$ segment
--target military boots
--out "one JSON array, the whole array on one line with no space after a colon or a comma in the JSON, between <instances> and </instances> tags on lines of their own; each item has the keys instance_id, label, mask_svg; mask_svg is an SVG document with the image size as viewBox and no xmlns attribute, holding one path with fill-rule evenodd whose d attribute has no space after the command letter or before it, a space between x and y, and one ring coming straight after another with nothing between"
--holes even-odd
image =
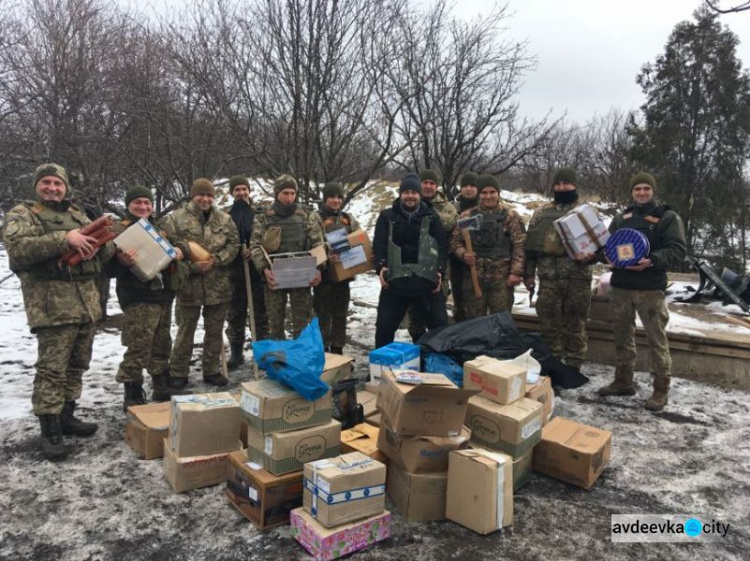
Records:
<instances>
[{"instance_id":1,"label":"military boots","mask_svg":"<svg viewBox=\"0 0 750 561\"><path fill-rule=\"evenodd\" d=\"M70 447L65 446L60 422L60 415L51 415L39 415L42 435L42 452L46 459L53 461L63 459L71 452Z\"/></svg>"},{"instance_id":2,"label":"military boots","mask_svg":"<svg viewBox=\"0 0 750 561\"><path fill-rule=\"evenodd\" d=\"M124 394L123 411L127 412L129 407L132 406L145 405L147 402L147 398L142 386L142 382L124 382Z\"/></svg>"},{"instance_id":3,"label":"military boots","mask_svg":"<svg viewBox=\"0 0 750 561\"><path fill-rule=\"evenodd\" d=\"M609 385L599 388L598 393L603 396L630 396L635 395L636 391L633 379L634 374L632 369L628 368L624 368L617 366L615 373L615 380Z\"/></svg>"},{"instance_id":4,"label":"military boots","mask_svg":"<svg viewBox=\"0 0 750 561\"><path fill-rule=\"evenodd\" d=\"M151 397L152 401L157 402L161 402L170 401L172 396L178 395L190 395L192 392L188 390L178 389L174 388L170 383L169 371L168 370L160 374L152 377L152 381L153 389Z\"/></svg>"},{"instance_id":5,"label":"military boots","mask_svg":"<svg viewBox=\"0 0 750 561\"><path fill-rule=\"evenodd\" d=\"M650 411L661 411L668 404L668 393L670 382L670 377L655 375L654 380L654 387L652 396L645 402L645 408Z\"/></svg>"},{"instance_id":6,"label":"military boots","mask_svg":"<svg viewBox=\"0 0 750 561\"><path fill-rule=\"evenodd\" d=\"M75 417L74 413L76 406L75 401L67 401L64 405L60 418L60 423L63 435L85 437L92 436L97 430L99 426L95 423L85 422Z\"/></svg>"},{"instance_id":7,"label":"military boots","mask_svg":"<svg viewBox=\"0 0 750 561\"><path fill-rule=\"evenodd\" d=\"M243 347L242 343L230 343L230 352L231 352L229 360L227 362L227 367L230 369L234 369L243 364L245 360L243 354Z\"/></svg>"}]
</instances>

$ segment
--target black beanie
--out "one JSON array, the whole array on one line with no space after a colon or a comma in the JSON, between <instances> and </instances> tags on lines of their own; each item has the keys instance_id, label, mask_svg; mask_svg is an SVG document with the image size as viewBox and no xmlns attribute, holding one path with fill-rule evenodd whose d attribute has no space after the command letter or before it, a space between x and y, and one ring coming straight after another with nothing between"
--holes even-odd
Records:
<instances>
[{"instance_id":1,"label":"black beanie","mask_svg":"<svg viewBox=\"0 0 750 561\"><path fill-rule=\"evenodd\" d=\"M553 185L560 182L565 183L569 183L573 185L577 186L577 174L575 170L569 167L565 167L558 169L553 178Z\"/></svg>"},{"instance_id":2,"label":"black beanie","mask_svg":"<svg viewBox=\"0 0 750 561\"><path fill-rule=\"evenodd\" d=\"M125 199L126 207L129 203L138 198L147 198L153 203L154 199L152 191L148 188L144 186L139 185L131 188L126 192Z\"/></svg>"},{"instance_id":3,"label":"black beanie","mask_svg":"<svg viewBox=\"0 0 750 561\"><path fill-rule=\"evenodd\" d=\"M655 192L656 188L656 181L654 176L646 172L639 172L631 178L630 182L631 192L634 187L639 184L645 183L652 187Z\"/></svg>"},{"instance_id":4,"label":"black beanie","mask_svg":"<svg viewBox=\"0 0 750 561\"><path fill-rule=\"evenodd\" d=\"M461 176L460 181L460 186L462 187L466 185L472 185L477 186L478 176L475 172L467 172Z\"/></svg>"},{"instance_id":5,"label":"black beanie","mask_svg":"<svg viewBox=\"0 0 750 561\"><path fill-rule=\"evenodd\" d=\"M340 183L336 182L329 182L324 185L322 193L322 198L324 203L329 198L333 196L340 196L342 199L344 196L344 192L342 187Z\"/></svg>"},{"instance_id":6,"label":"black beanie","mask_svg":"<svg viewBox=\"0 0 750 561\"><path fill-rule=\"evenodd\" d=\"M490 174L483 174L478 177L477 182L477 186L480 192L484 188L488 186L494 187L499 193L500 188L500 184L497 178Z\"/></svg>"},{"instance_id":7,"label":"black beanie","mask_svg":"<svg viewBox=\"0 0 750 561\"><path fill-rule=\"evenodd\" d=\"M431 169L426 169L421 171L419 175L420 180L423 181L429 180L434 182L439 185L441 182L441 177L439 173L435 170Z\"/></svg>"},{"instance_id":8,"label":"black beanie","mask_svg":"<svg viewBox=\"0 0 750 561\"><path fill-rule=\"evenodd\" d=\"M234 175L229 178L230 195L234 188L239 185L243 185L249 188L249 183L246 177L239 175Z\"/></svg>"},{"instance_id":9,"label":"black beanie","mask_svg":"<svg viewBox=\"0 0 750 561\"><path fill-rule=\"evenodd\" d=\"M399 194L403 193L403 192L408 190L417 192L421 195L422 191L421 182L420 176L414 173L409 173L402 179L399 188Z\"/></svg>"}]
</instances>

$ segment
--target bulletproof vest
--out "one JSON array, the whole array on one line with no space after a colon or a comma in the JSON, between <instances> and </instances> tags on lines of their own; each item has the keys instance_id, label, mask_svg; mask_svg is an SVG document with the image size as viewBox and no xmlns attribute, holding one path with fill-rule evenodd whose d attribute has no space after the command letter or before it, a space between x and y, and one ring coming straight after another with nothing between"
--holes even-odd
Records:
<instances>
[{"instance_id":1,"label":"bulletproof vest","mask_svg":"<svg viewBox=\"0 0 750 561\"><path fill-rule=\"evenodd\" d=\"M277 227L281 229L281 243L278 249L274 253L279 253L300 252L309 250L309 242L307 239L305 228L308 217L307 212L301 208L297 208L289 217L283 217L277 214L274 210L270 209L266 212L267 220L269 228L273 227Z\"/></svg>"},{"instance_id":2,"label":"bulletproof vest","mask_svg":"<svg viewBox=\"0 0 750 561\"><path fill-rule=\"evenodd\" d=\"M663 241L658 229L658 225L663 215L669 208L665 205L659 205L651 209L647 214L633 213L634 207L629 207L623 214L623 221L618 228L628 228L637 230L646 235L649 241L651 251L662 249Z\"/></svg>"},{"instance_id":3,"label":"bulletproof vest","mask_svg":"<svg viewBox=\"0 0 750 561\"><path fill-rule=\"evenodd\" d=\"M324 233L327 233L344 228L347 230L347 233L351 233L351 218L346 212L341 212L339 216L324 216L322 212L321 213L322 225Z\"/></svg>"},{"instance_id":4,"label":"bulletproof vest","mask_svg":"<svg viewBox=\"0 0 750 561\"><path fill-rule=\"evenodd\" d=\"M391 281L413 275L424 278L437 285L438 280L437 273L439 262L439 255L438 242L429 234L430 220L430 215L423 217L420 226L418 257L418 263L402 263L401 248L393 242L393 224L391 223L389 228L387 281Z\"/></svg>"},{"instance_id":5,"label":"bulletproof vest","mask_svg":"<svg viewBox=\"0 0 750 561\"><path fill-rule=\"evenodd\" d=\"M483 217L480 229L470 231L473 248L476 255L481 258L510 259L512 253L512 246L510 237L503 227L508 214L507 209L500 209L496 212L481 212ZM474 212L473 215L480 213Z\"/></svg>"},{"instance_id":6,"label":"bulletproof vest","mask_svg":"<svg viewBox=\"0 0 750 561\"><path fill-rule=\"evenodd\" d=\"M561 239L554 227L554 222L565 215L568 211L558 208L555 204L541 210L539 220L528 230L524 247L528 251L532 251L549 256L562 256L566 255L565 248Z\"/></svg>"}]
</instances>

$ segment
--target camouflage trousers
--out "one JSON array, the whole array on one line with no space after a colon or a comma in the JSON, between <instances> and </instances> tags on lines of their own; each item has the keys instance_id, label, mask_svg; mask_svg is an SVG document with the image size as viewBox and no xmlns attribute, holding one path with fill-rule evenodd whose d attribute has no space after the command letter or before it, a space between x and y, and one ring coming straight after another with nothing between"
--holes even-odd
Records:
<instances>
[{"instance_id":1,"label":"camouflage trousers","mask_svg":"<svg viewBox=\"0 0 750 561\"><path fill-rule=\"evenodd\" d=\"M314 288L314 297L313 301L315 312L319 320L325 347L344 347L346 340L346 328L347 316L350 300L350 282L344 282L321 284Z\"/></svg>"},{"instance_id":2,"label":"camouflage trousers","mask_svg":"<svg viewBox=\"0 0 750 561\"><path fill-rule=\"evenodd\" d=\"M587 337L586 328L591 300L591 283L587 280L555 279L540 279L538 299L536 303L536 311L539 318L541 336L549 346L554 356L570 366L580 369L586 357L587 347Z\"/></svg>"},{"instance_id":3,"label":"camouflage trousers","mask_svg":"<svg viewBox=\"0 0 750 561\"><path fill-rule=\"evenodd\" d=\"M202 310L205 334L203 344L202 369L204 376L210 376L221 372L220 363L221 350L223 345L223 336L222 331L229 304L229 302L209 306L189 306L177 305L175 315L178 329L170 360L170 373L172 378L183 377L188 377L193 350L195 330Z\"/></svg>"},{"instance_id":4,"label":"camouflage trousers","mask_svg":"<svg viewBox=\"0 0 750 561\"><path fill-rule=\"evenodd\" d=\"M149 302L133 304L124 309L124 316L121 339L123 345L126 349L115 378L118 383L133 382L142 383L144 368L153 377L161 374L168 370L172 341L170 331L172 312L172 302L162 303Z\"/></svg>"},{"instance_id":5,"label":"camouflage trousers","mask_svg":"<svg viewBox=\"0 0 750 561\"><path fill-rule=\"evenodd\" d=\"M276 340L285 340L284 322L286 313L287 297L291 307L291 316L293 327L293 337L296 338L312 319L312 297L309 288L302 288L271 290L266 283L265 287L266 309L268 314L270 338Z\"/></svg>"},{"instance_id":6,"label":"camouflage trousers","mask_svg":"<svg viewBox=\"0 0 750 561\"><path fill-rule=\"evenodd\" d=\"M227 315L227 326L226 333L230 344L241 344L245 343L248 323L248 313L247 290L244 275L242 276L233 276L231 280L232 296ZM254 279L251 286L254 318L256 331L253 335L254 341L268 339L268 319L265 302L263 285L259 279Z\"/></svg>"},{"instance_id":7,"label":"camouflage trousers","mask_svg":"<svg viewBox=\"0 0 750 561\"><path fill-rule=\"evenodd\" d=\"M611 302L614 325L614 338L616 350L616 367L626 372L634 369L637 356L635 338L635 323L636 311L642 323L649 349L650 369L656 379L669 379L671 372L671 358L666 331L669 315L663 290L629 290L612 287L612 298Z\"/></svg>"},{"instance_id":8,"label":"camouflage trousers","mask_svg":"<svg viewBox=\"0 0 750 561\"><path fill-rule=\"evenodd\" d=\"M510 270L510 260L501 259L477 259L476 267L482 295L478 299L475 295L469 266L463 266L463 279L462 283L463 301L467 319L471 319L487 315L511 310L514 302L514 288L506 286Z\"/></svg>"},{"instance_id":9,"label":"camouflage trousers","mask_svg":"<svg viewBox=\"0 0 750 561\"><path fill-rule=\"evenodd\" d=\"M38 358L35 364L36 373L32 395L32 404L35 415L60 414L66 401L75 401L80 398L82 390L82 375L90 365L95 328L93 323L47 327L36 329L38 348Z\"/></svg>"}]
</instances>

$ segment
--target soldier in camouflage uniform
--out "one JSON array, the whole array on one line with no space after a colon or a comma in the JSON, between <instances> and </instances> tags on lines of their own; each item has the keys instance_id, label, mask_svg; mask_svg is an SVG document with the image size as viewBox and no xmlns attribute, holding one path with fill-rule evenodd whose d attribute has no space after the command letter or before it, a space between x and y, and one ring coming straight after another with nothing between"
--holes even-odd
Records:
<instances>
[{"instance_id":1,"label":"soldier in camouflage uniform","mask_svg":"<svg viewBox=\"0 0 750 561\"><path fill-rule=\"evenodd\" d=\"M66 200L70 193L68 176L64 168L52 163L39 166L34 175L34 187L37 199L17 205L7 213L4 228L4 242L10 261L10 268L20 278L29 327L38 340L38 355L32 400L34 414L39 417L42 434L42 451L47 459L62 459L71 451L63 442L63 435L90 436L98 429L97 424L84 422L74 416L75 407L82 390L82 376L89 366L95 329L94 325L101 317L100 295L97 285L102 266L115 252L111 242L97 249L94 238L80 233L80 228L90 222L85 213ZM70 267L57 263L61 256L72 248L85 258L80 264Z\"/></svg>"},{"instance_id":2,"label":"soldier in camouflage uniform","mask_svg":"<svg viewBox=\"0 0 750 561\"><path fill-rule=\"evenodd\" d=\"M162 226L168 237L185 246L191 241L211 254L208 260L195 261L196 256L190 256L195 247L188 247L187 257L191 259L187 283L177 292L176 318L178 329L170 360L170 386L175 389L183 389L187 384L196 328L202 310L205 331L202 360L203 380L209 384L222 387L227 385L228 379L221 373L220 359L223 342L222 331L231 297L230 268L239 250L239 239L237 229L229 215L213 205L215 194L214 186L209 179L199 178L193 184L190 191L191 202L163 219Z\"/></svg>"},{"instance_id":3,"label":"soldier in camouflage uniform","mask_svg":"<svg viewBox=\"0 0 750 561\"><path fill-rule=\"evenodd\" d=\"M535 285L535 275L539 277L539 294L536 306L542 338L550 347L554 356L573 368L580 369L586 356L587 346L586 326L591 301L592 255L581 256L576 261L569 257L559 236L553 226L553 222L566 214L578 204L577 173L571 168L560 168L553 178L554 200L535 212L529 224L526 242L526 265L524 273L525 286L531 291Z\"/></svg>"},{"instance_id":4,"label":"soldier in camouflage uniform","mask_svg":"<svg viewBox=\"0 0 750 561\"><path fill-rule=\"evenodd\" d=\"M327 351L336 354L342 354L346 339L346 327L347 315L350 299L350 279L339 282L335 281L329 274L324 274L320 284L314 288L314 309L319 319L325 347ZM361 229L355 218L348 213L341 211L344 198L344 193L340 183L332 182L325 185L323 191L323 205L319 212L321 219L324 234L344 228L348 234ZM330 262L340 261L338 254L329 250L328 257Z\"/></svg>"},{"instance_id":5,"label":"soldier in camouflage uniform","mask_svg":"<svg viewBox=\"0 0 750 561\"><path fill-rule=\"evenodd\" d=\"M463 263L462 298L468 319L474 318L503 311L511 311L513 304L513 288L523 280L525 228L519 214L507 205L500 202L499 191L499 181L492 175L482 175L478 178L479 198L479 206L464 212L460 218L482 215L481 229L470 231L473 252L469 252L460 228L456 230L452 238L451 251ZM476 268L483 296L477 298L474 292L470 268L473 264Z\"/></svg>"},{"instance_id":6,"label":"soldier in camouflage uniform","mask_svg":"<svg viewBox=\"0 0 750 561\"><path fill-rule=\"evenodd\" d=\"M451 277L451 287L453 303L453 318L455 322L460 322L467 318L465 307L463 303L463 281L464 269L462 261L457 258L451 252L449 261L449 265ZM462 175L460 179L460 192L453 203L459 215L479 205L479 199L477 185L478 175L473 172L467 172Z\"/></svg>"},{"instance_id":7,"label":"soldier in camouflage uniform","mask_svg":"<svg viewBox=\"0 0 750 561\"><path fill-rule=\"evenodd\" d=\"M285 340L284 322L286 313L286 303L289 298L292 313L293 335L296 338L312 319L312 300L309 288L277 289L270 263L264 254L264 249L271 258L275 254L307 251L324 244L319 215L297 204L298 186L295 178L285 174L276 179L274 186L275 200L271 207L261 214L257 215L251 238L250 246L253 262L258 270L262 272L265 280L266 309L268 314L270 337L276 340ZM309 286L314 287L320 283L322 278L320 270Z\"/></svg>"},{"instance_id":8,"label":"soldier in camouflage uniform","mask_svg":"<svg viewBox=\"0 0 750 561\"><path fill-rule=\"evenodd\" d=\"M630 184L634 204L614 218L609 229L612 233L621 228L635 229L647 236L651 251L634 266L613 269L611 280L611 292L616 352L616 369L614 382L599 389L599 393L604 396L626 396L636 394L633 380L636 357L635 332L635 316L637 312L643 326L649 348L650 368L653 375L653 393L644 406L652 411L660 411L667 405L671 374L671 358L666 331L669 316L665 299L665 292L667 285L667 270L679 267L686 256L686 241L683 223L679 215L665 205L657 204L654 199L656 180L651 174L640 172L632 178Z\"/></svg>"}]
</instances>

